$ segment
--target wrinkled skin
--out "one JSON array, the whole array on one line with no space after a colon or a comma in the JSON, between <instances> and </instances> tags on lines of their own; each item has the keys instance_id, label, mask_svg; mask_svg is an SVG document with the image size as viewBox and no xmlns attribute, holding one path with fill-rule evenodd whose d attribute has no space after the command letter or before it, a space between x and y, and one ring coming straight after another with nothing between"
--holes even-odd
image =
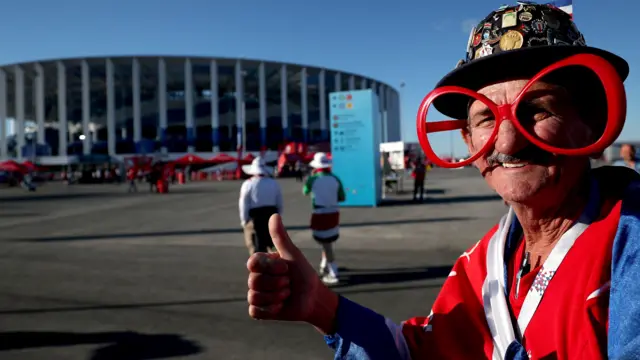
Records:
<instances>
[{"instance_id":1,"label":"wrinkled skin","mask_svg":"<svg viewBox=\"0 0 640 360\"><path fill-rule=\"evenodd\" d=\"M537 202L556 201L564 198L564 194L580 181L588 165L588 157L569 157L547 154L535 148L532 156L523 156L532 153L532 145L515 127L510 119L501 123L494 146L475 162L475 166L480 170L489 186L494 189L506 202L532 205ZM539 82L529 89L526 104L518 108L518 115L523 126L531 133L548 143L558 146L573 147L581 147L592 143L593 134L590 129L580 118L577 111L565 89L555 85ZM476 101L469 107L469 128L463 132L463 138L471 154L476 153L487 141L493 127L493 116L484 111L487 107L481 101ZM527 80L514 80L490 85L477 91L499 105L512 103L521 90L527 84ZM525 167L512 169L506 168L487 160L496 153L513 156L529 164Z\"/></svg>"}]
</instances>

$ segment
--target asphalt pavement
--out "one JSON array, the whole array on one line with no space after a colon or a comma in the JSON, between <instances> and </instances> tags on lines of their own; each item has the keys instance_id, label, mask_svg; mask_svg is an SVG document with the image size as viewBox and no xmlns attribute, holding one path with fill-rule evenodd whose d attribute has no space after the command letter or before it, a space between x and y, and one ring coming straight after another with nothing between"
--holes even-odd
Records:
<instances>
[{"instance_id":1,"label":"asphalt pavement","mask_svg":"<svg viewBox=\"0 0 640 360\"><path fill-rule=\"evenodd\" d=\"M317 331L307 324L258 321L248 318L246 301L247 279L246 263L247 257L239 222L237 203L240 182L216 182L212 181L173 186L167 195L149 194L147 186L141 185L138 193L128 194L126 185L79 185L45 184L32 194L20 189L0 189L0 358L4 360L113 359L131 360L176 358L195 359L332 359L332 354ZM502 202L485 184L475 169L452 170L436 169L428 174L426 202L419 204L409 202L410 194L395 195L379 208L345 208L341 215L341 236L336 249L343 283L335 290L397 321L414 316L426 315L454 261L492 226L506 210ZM307 228L311 202L301 194L301 184L289 178L281 181L285 200L284 221L293 239L315 266L319 262L320 253ZM410 190L412 183L406 182L404 190Z\"/></svg>"}]
</instances>

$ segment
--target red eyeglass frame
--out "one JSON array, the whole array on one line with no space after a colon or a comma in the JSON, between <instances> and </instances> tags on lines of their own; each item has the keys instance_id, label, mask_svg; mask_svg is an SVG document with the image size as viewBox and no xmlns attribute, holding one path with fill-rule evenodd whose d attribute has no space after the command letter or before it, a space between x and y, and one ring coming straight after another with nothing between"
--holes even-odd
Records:
<instances>
[{"instance_id":1,"label":"red eyeglass frame","mask_svg":"<svg viewBox=\"0 0 640 360\"><path fill-rule=\"evenodd\" d=\"M601 153L614 142L621 132L626 118L626 92L622 81L615 68L606 60L599 56L591 54L577 54L550 65L542 70L530 79L511 104L497 105L487 97L472 90L457 86L444 86L433 90L422 100L417 115L417 134L419 142L428 159L438 166L445 168L455 168L469 165L487 152L493 145L496 140L501 123L506 120L510 120L521 134L531 143L548 152L561 155L576 156L583 156ZM605 129L602 136L593 144L586 147L575 149L565 149L552 146L545 143L525 131L516 116L516 111L521 100L532 85L543 77L554 71L567 66L580 66L588 68L598 76L605 90L607 105L607 120ZM468 120L447 120L435 122L426 122L428 109L436 98L446 94L462 94L483 102L491 110L495 117L496 123L493 131L486 143L476 154L467 159L460 162L447 162L442 160L433 150L427 138L428 133L457 130L463 130L467 125Z\"/></svg>"}]
</instances>

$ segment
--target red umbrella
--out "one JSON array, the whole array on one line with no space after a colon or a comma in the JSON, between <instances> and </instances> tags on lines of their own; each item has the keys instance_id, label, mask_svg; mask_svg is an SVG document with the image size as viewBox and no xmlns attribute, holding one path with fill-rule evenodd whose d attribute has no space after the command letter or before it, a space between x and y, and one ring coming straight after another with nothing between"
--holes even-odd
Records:
<instances>
[{"instance_id":1,"label":"red umbrella","mask_svg":"<svg viewBox=\"0 0 640 360\"><path fill-rule=\"evenodd\" d=\"M255 157L253 154L250 153L246 155L246 156L242 159L250 162L252 161L256 158Z\"/></svg>"},{"instance_id":2,"label":"red umbrella","mask_svg":"<svg viewBox=\"0 0 640 360\"><path fill-rule=\"evenodd\" d=\"M26 161L21 165L29 171L33 172L42 171L43 169L32 162L30 161Z\"/></svg>"}]
</instances>

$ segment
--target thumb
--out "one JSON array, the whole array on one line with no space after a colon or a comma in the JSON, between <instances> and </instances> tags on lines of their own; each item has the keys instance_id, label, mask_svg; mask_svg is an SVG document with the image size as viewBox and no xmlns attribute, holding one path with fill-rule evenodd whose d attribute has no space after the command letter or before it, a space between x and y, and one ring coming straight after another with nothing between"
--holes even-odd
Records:
<instances>
[{"instance_id":1,"label":"thumb","mask_svg":"<svg viewBox=\"0 0 640 360\"><path fill-rule=\"evenodd\" d=\"M273 214L269 220L269 229L270 235L277 250L280 255L280 257L286 260L294 260L299 258L302 254L298 248L293 243L285 229L280 214Z\"/></svg>"}]
</instances>

